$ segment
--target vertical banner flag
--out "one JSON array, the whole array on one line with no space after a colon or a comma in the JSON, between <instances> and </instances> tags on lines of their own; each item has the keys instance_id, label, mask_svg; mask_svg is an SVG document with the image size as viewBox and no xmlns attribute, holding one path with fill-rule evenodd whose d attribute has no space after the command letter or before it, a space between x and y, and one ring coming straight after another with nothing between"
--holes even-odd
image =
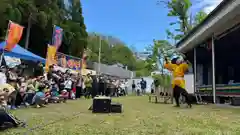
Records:
<instances>
[{"instance_id":1,"label":"vertical banner flag","mask_svg":"<svg viewBox=\"0 0 240 135\"><path fill-rule=\"evenodd\" d=\"M5 48L7 51L11 51L20 40L22 36L23 30L24 27L23 27L18 24L14 23L10 21L9 24L8 30L6 38L6 44Z\"/></svg>"},{"instance_id":2,"label":"vertical banner flag","mask_svg":"<svg viewBox=\"0 0 240 135\"><path fill-rule=\"evenodd\" d=\"M52 41L52 45L56 46L57 51L60 46L61 46L63 34L63 29L57 26L54 26L53 33Z\"/></svg>"},{"instance_id":3,"label":"vertical banner flag","mask_svg":"<svg viewBox=\"0 0 240 135\"><path fill-rule=\"evenodd\" d=\"M86 74L87 70L86 72L87 64L87 60L86 62L87 58L86 50L84 50L81 61L81 68L82 66L81 70L81 74L84 75L85 74L86 76L87 72Z\"/></svg>"},{"instance_id":4,"label":"vertical banner flag","mask_svg":"<svg viewBox=\"0 0 240 135\"><path fill-rule=\"evenodd\" d=\"M81 65L82 69L86 69L87 67L87 54L85 50L83 53L83 54L81 62Z\"/></svg>"},{"instance_id":5,"label":"vertical banner flag","mask_svg":"<svg viewBox=\"0 0 240 135\"><path fill-rule=\"evenodd\" d=\"M56 46L50 45L48 45L47 54L46 60L46 64L45 69L47 73L49 69L49 65L50 66L54 64L57 64L56 55L56 50L57 52Z\"/></svg>"}]
</instances>

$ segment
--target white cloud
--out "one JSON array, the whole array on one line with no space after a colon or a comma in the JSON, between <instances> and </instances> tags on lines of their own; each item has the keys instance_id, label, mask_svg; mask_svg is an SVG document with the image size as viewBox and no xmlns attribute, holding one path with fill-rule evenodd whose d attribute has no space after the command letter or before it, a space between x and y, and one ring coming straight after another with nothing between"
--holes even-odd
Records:
<instances>
[{"instance_id":1,"label":"white cloud","mask_svg":"<svg viewBox=\"0 0 240 135\"><path fill-rule=\"evenodd\" d=\"M202 0L202 2L201 2L203 5L203 10L207 13L209 13L217 7L223 0Z\"/></svg>"}]
</instances>

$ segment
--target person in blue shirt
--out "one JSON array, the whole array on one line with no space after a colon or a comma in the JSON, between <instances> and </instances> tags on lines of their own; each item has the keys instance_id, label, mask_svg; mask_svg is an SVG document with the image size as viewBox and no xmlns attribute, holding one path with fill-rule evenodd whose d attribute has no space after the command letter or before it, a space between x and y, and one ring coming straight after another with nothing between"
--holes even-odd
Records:
<instances>
[{"instance_id":1,"label":"person in blue shirt","mask_svg":"<svg viewBox=\"0 0 240 135\"><path fill-rule=\"evenodd\" d=\"M36 108L45 107L45 105L44 105L47 101L48 103L48 100L49 96L46 96L44 92L45 85L41 84L38 89L38 90L33 98L33 99L32 103L36 105Z\"/></svg>"},{"instance_id":2,"label":"person in blue shirt","mask_svg":"<svg viewBox=\"0 0 240 135\"><path fill-rule=\"evenodd\" d=\"M58 92L58 88L57 84L53 83L50 91L51 93L51 99L53 103L54 101L54 103L58 102L59 97L58 99L59 93Z\"/></svg>"}]
</instances>

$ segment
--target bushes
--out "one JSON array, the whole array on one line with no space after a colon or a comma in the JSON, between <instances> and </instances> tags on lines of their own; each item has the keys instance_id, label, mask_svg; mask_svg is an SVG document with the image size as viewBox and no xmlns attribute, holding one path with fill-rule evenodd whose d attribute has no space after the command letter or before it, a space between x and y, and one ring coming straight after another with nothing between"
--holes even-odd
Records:
<instances>
[{"instance_id":1,"label":"bushes","mask_svg":"<svg viewBox=\"0 0 240 135\"><path fill-rule=\"evenodd\" d=\"M171 76L169 75L154 75L152 76L154 80L154 83L155 87L163 86L161 87L169 88L171 85Z\"/></svg>"}]
</instances>

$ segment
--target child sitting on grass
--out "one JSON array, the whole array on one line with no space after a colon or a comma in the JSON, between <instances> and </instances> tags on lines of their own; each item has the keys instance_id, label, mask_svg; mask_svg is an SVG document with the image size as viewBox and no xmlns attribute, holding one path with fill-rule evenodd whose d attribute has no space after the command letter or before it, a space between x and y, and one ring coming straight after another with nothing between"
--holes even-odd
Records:
<instances>
[{"instance_id":1,"label":"child sitting on grass","mask_svg":"<svg viewBox=\"0 0 240 135\"><path fill-rule=\"evenodd\" d=\"M38 88L38 90L35 95L33 99L33 102L36 106L36 108L45 107L45 105L44 104L48 102L48 99L52 96L48 95L46 96L44 92L45 85L44 84L40 84Z\"/></svg>"},{"instance_id":2,"label":"child sitting on grass","mask_svg":"<svg viewBox=\"0 0 240 135\"><path fill-rule=\"evenodd\" d=\"M63 99L64 104L67 100L69 96L69 92L68 94L67 90L62 90L60 95L58 96L62 99Z\"/></svg>"},{"instance_id":3,"label":"child sitting on grass","mask_svg":"<svg viewBox=\"0 0 240 135\"><path fill-rule=\"evenodd\" d=\"M56 103L60 103L61 101L61 99L60 99L58 91L59 91L57 84L53 83L51 87L50 88L50 93L51 95L50 102Z\"/></svg>"},{"instance_id":4,"label":"child sitting on grass","mask_svg":"<svg viewBox=\"0 0 240 135\"><path fill-rule=\"evenodd\" d=\"M46 104L50 103L51 97L51 93L50 86L47 84L46 83L44 90L45 97L49 97L49 98L48 102L45 102L45 104Z\"/></svg>"}]
</instances>

